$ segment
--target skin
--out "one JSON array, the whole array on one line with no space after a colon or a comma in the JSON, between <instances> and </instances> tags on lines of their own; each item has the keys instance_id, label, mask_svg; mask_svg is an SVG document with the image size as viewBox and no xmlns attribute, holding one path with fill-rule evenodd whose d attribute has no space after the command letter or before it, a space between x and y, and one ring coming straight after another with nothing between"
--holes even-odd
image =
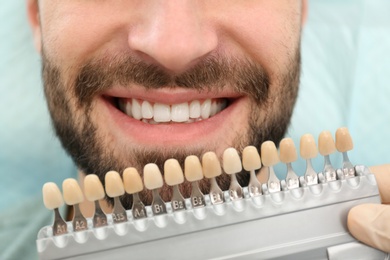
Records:
<instances>
[{"instance_id":1,"label":"skin","mask_svg":"<svg viewBox=\"0 0 390 260\"><path fill-rule=\"evenodd\" d=\"M280 2L260 1L239 2L226 4L222 1L178 1L172 2L116 1L114 6L110 1L93 2L89 1L39 1L37 5L30 5L29 12L37 47L43 58L43 74L48 105L57 133L66 149L84 174L97 173L104 183L104 173L113 169L122 172L126 167L133 166L141 172L144 165L154 160L161 168L165 159L176 158L182 162L187 155L194 154L200 156L207 151L215 151L220 158L226 148L232 146L241 151L249 144L259 147L262 142L269 140L279 142L287 128L297 93L300 57L300 34L306 11L306 2L286 0ZM189 124L162 124L154 126L131 119L113 108L118 98L122 100L133 98L168 104L177 104L194 100L215 99L226 99L230 104L227 109L207 120ZM141 75L149 67L156 68L148 74L162 75L159 83L133 78L129 79L129 75ZM170 187L163 187L163 198L169 201ZM223 189L229 184L227 179L218 178ZM151 201L150 193L143 193L146 203ZM218 75L207 75L207 81L201 78L211 71ZM206 192L208 184L204 181L201 188ZM136 60L135 66L128 65L130 60ZM126 198L123 203L131 205ZM184 187L184 193L190 190ZM78 43L75 49L75 38ZM244 185L246 180L241 178Z\"/></svg>"},{"instance_id":2,"label":"skin","mask_svg":"<svg viewBox=\"0 0 390 260\"><path fill-rule=\"evenodd\" d=\"M287 126L295 100L299 71L299 54L301 31L307 12L307 1L282 0L278 1L259 0L239 1L200 1L178 0L166 1L118 0L114 1L46 0L40 1L28 0L28 14L33 31L36 48L42 54L46 96L57 134L79 167L81 183L84 175L97 172L103 181L105 172L112 169L111 160L120 172L127 166L134 166L142 173L142 166L153 157L160 166L167 159L173 157L182 160L186 155L195 154L199 156L206 151L214 151L221 157L223 150L232 145L240 151L247 145L257 145L269 139L278 144ZM109 105L117 97L122 98L134 98L169 104L187 102L193 99L220 98L229 98L233 104L216 116L203 122L188 124L168 124L156 126L147 126L127 118ZM264 88L268 91L259 93L249 87L237 88L238 81L228 79L219 88L216 83L193 81L186 87L179 84L177 79L198 67L205 68L204 61L212 57L234 65L229 72L236 72L242 67L255 67L263 76L259 82L268 82ZM143 67L152 66L165 74L170 80L163 84L148 84L132 80L126 81L127 69L118 81L107 81L113 74L100 78L110 66L114 66L125 56L142 63ZM163 187L163 198L168 201L170 192L169 187ZM84 211L89 215L92 211L91 205L83 204ZM283 127L272 129L274 122L282 122ZM220 185L225 188L228 182L219 178ZM145 200L151 201L150 194L143 193ZM89 92L86 82L95 87ZM125 198L124 204L131 205L130 201ZM188 186L184 186L184 193L188 192ZM204 181L202 188L208 190ZM123 66L113 71L122 71Z\"/></svg>"}]
</instances>

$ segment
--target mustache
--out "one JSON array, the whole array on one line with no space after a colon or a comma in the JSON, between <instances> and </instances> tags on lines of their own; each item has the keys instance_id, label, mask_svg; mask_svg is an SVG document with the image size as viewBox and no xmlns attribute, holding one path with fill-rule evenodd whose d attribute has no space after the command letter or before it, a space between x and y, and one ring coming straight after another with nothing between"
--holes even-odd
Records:
<instances>
[{"instance_id":1,"label":"mustache","mask_svg":"<svg viewBox=\"0 0 390 260\"><path fill-rule=\"evenodd\" d=\"M202 92L216 92L220 91L225 87L229 87L239 94L246 95L254 99L258 102L267 99L270 82L269 76L261 66L248 60L215 56L209 56L204 58L191 68L180 74L173 74L155 64L149 64L128 54L120 54L113 56L108 56L97 59L91 60L81 67L75 81L75 94L78 100L80 106L90 106L94 96L98 95L109 89L114 85L129 86L135 84L142 86L146 89L173 88L183 88L195 90Z\"/></svg>"}]
</instances>

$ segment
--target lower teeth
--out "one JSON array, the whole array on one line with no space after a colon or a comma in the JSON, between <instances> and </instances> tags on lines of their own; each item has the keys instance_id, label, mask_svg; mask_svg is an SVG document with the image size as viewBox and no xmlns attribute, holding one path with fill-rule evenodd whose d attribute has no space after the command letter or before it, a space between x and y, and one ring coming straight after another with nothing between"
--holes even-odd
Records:
<instances>
[{"instance_id":1,"label":"lower teeth","mask_svg":"<svg viewBox=\"0 0 390 260\"><path fill-rule=\"evenodd\" d=\"M171 121L167 122L156 122L155 120L151 119L141 119L143 120L139 120L142 121L144 123L155 125L162 124L167 124L176 123L180 123L178 122ZM180 122L185 124L197 122L204 120L201 118L199 118L193 119L192 118L190 119L189 120L185 122Z\"/></svg>"}]
</instances>

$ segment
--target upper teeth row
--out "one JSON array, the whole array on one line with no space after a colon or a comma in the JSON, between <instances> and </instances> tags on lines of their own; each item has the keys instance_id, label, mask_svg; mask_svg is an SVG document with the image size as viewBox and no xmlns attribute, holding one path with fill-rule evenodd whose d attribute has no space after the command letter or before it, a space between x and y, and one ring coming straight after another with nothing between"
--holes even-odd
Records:
<instances>
[{"instance_id":1,"label":"upper teeth row","mask_svg":"<svg viewBox=\"0 0 390 260\"><path fill-rule=\"evenodd\" d=\"M218 113L226 107L226 100L215 100L207 99L202 102L198 100L177 104L170 105L159 103L152 103L145 101L134 99L125 99L127 100L119 99L119 108L125 113L135 119L144 121L151 120L158 123L169 122L171 121L176 122L192 122L196 120L206 119Z\"/></svg>"}]
</instances>

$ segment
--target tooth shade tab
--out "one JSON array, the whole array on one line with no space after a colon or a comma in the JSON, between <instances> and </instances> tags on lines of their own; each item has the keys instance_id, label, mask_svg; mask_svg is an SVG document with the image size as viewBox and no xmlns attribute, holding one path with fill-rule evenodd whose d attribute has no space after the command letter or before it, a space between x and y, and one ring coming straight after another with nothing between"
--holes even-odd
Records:
<instances>
[{"instance_id":1,"label":"tooth shade tab","mask_svg":"<svg viewBox=\"0 0 390 260\"><path fill-rule=\"evenodd\" d=\"M345 127L337 129L336 134L336 146L338 151L344 153L342 152L347 152L353 149L353 142L350 134L348 128Z\"/></svg>"},{"instance_id":2,"label":"tooth shade tab","mask_svg":"<svg viewBox=\"0 0 390 260\"><path fill-rule=\"evenodd\" d=\"M279 147L280 149L280 160L284 163L291 163L297 160L298 158L297 151L294 143L292 139L290 138L284 138L280 143Z\"/></svg>"},{"instance_id":3,"label":"tooth shade tab","mask_svg":"<svg viewBox=\"0 0 390 260\"><path fill-rule=\"evenodd\" d=\"M318 154L318 152L316 144L314 138L311 134L306 134L302 136L300 140L300 154L302 158L307 160L310 159L315 158Z\"/></svg>"},{"instance_id":4,"label":"tooth shade tab","mask_svg":"<svg viewBox=\"0 0 390 260\"><path fill-rule=\"evenodd\" d=\"M125 191L129 194L132 194L137 193L142 191L144 187L143 188L143 183L141 177L138 172L136 168L130 167L128 168L126 168L123 173L123 182Z\"/></svg>"},{"instance_id":5,"label":"tooth shade tab","mask_svg":"<svg viewBox=\"0 0 390 260\"><path fill-rule=\"evenodd\" d=\"M223 156L223 168L226 174L234 174L242 171L242 166L240 157L236 149L234 148L228 148L224 151Z\"/></svg>"},{"instance_id":6,"label":"tooth shade tab","mask_svg":"<svg viewBox=\"0 0 390 260\"><path fill-rule=\"evenodd\" d=\"M263 165L269 167L276 165L279 161L279 158L276 146L274 142L270 141L265 141L261 146L261 156Z\"/></svg>"},{"instance_id":7,"label":"tooth shade tab","mask_svg":"<svg viewBox=\"0 0 390 260\"><path fill-rule=\"evenodd\" d=\"M206 178L213 178L218 176L222 174L222 171L220 163L216 154L215 153L210 151L211 152L206 152L202 157L202 165L203 173Z\"/></svg>"},{"instance_id":8,"label":"tooth shade tab","mask_svg":"<svg viewBox=\"0 0 390 260\"><path fill-rule=\"evenodd\" d=\"M336 150L335 142L333 138L331 133L328 131L324 131L320 133L318 141L318 145L319 151L321 155L326 156L331 154L335 152Z\"/></svg>"},{"instance_id":9,"label":"tooth shade tab","mask_svg":"<svg viewBox=\"0 0 390 260\"><path fill-rule=\"evenodd\" d=\"M64 203L64 201L61 192L56 184L52 182L47 182L49 183L45 183L42 189L43 199L44 204L47 209L52 210L58 208L60 208Z\"/></svg>"},{"instance_id":10,"label":"tooth shade tab","mask_svg":"<svg viewBox=\"0 0 390 260\"><path fill-rule=\"evenodd\" d=\"M164 178L166 183L170 186L178 185L184 182L184 177L182 169L179 163L176 159L168 159L164 164Z\"/></svg>"},{"instance_id":11,"label":"tooth shade tab","mask_svg":"<svg viewBox=\"0 0 390 260\"><path fill-rule=\"evenodd\" d=\"M119 173L115 171L110 171L106 173L105 178L105 187L106 193L109 197L113 198L117 197L122 196L125 192L122 180Z\"/></svg>"},{"instance_id":12,"label":"tooth shade tab","mask_svg":"<svg viewBox=\"0 0 390 260\"><path fill-rule=\"evenodd\" d=\"M248 171L256 170L261 168L261 160L260 156L256 147L252 146L249 146L245 147L242 153L242 163L245 170Z\"/></svg>"},{"instance_id":13,"label":"tooth shade tab","mask_svg":"<svg viewBox=\"0 0 390 260\"><path fill-rule=\"evenodd\" d=\"M62 184L63 196L65 201L67 205L74 206L72 205L78 204L84 201L84 197L80 187L78 183L75 179L69 178L64 180Z\"/></svg>"},{"instance_id":14,"label":"tooth shade tab","mask_svg":"<svg viewBox=\"0 0 390 260\"><path fill-rule=\"evenodd\" d=\"M203 179L203 171L202 166L198 157L194 155L189 155L191 156L186 157L184 167L184 171L186 180L190 182L198 181Z\"/></svg>"},{"instance_id":15,"label":"tooth shade tab","mask_svg":"<svg viewBox=\"0 0 390 260\"><path fill-rule=\"evenodd\" d=\"M163 185L163 180L162 175L157 165L153 163L150 163L144 166L144 183L145 187L149 190L154 190L162 187Z\"/></svg>"},{"instance_id":16,"label":"tooth shade tab","mask_svg":"<svg viewBox=\"0 0 390 260\"><path fill-rule=\"evenodd\" d=\"M100 180L97 175L93 174L88 174L84 179L84 192L85 196L88 201L95 201L103 199L105 196L105 194L103 186Z\"/></svg>"}]
</instances>

